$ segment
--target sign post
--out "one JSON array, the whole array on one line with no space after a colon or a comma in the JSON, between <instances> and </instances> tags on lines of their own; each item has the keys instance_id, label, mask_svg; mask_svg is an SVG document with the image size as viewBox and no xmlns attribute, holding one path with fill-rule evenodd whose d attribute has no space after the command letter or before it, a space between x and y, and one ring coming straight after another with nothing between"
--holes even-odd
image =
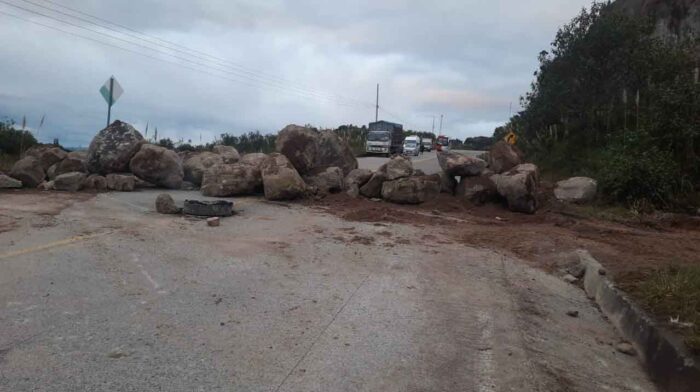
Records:
<instances>
[{"instance_id":1,"label":"sign post","mask_svg":"<svg viewBox=\"0 0 700 392\"><path fill-rule=\"evenodd\" d=\"M116 79L112 75L100 89L100 93L107 103L108 104L107 123L107 128L110 124L111 114L111 107L118 99L122 95L124 91L123 89Z\"/></svg>"}]
</instances>

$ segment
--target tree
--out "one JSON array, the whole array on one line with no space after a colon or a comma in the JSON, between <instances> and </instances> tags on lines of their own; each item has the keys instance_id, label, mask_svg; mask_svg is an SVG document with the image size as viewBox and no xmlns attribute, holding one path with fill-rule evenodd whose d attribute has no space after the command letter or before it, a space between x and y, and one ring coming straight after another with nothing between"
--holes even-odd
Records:
<instances>
[{"instance_id":1,"label":"tree","mask_svg":"<svg viewBox=\"0 0 700 392\"><path fill-rule=\"evenodd\" d=\"M5 154L14 156L18 156L24 151L33 146L38 144L38 142L34 136L29 131L16 129L14 122L8 120L0 122L0 154Z\"/></svg>"}]
</instances>

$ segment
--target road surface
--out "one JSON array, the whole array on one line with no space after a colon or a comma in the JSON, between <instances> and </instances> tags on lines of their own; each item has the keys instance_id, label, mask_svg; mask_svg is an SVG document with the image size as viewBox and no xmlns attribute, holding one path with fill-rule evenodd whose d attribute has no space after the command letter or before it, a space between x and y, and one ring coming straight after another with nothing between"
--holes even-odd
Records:
<instances>
[{"instance_id":1,"label":"road surface","mask_svg":"<svg viewBox=\"0 0 700 392\"><path fill-rule=\"evenodd\" d=\"M414 168L422 170L425 174L432 174L437 173L440 169L437 159L436 151L432 151L430 152L426 152L419 156L411 156L411 158ZM389 159L384 157L360 157L358 161L359 168L363 168L373 170L375 170ZM476 156L482 153L482 151L454 151L456 152L471 156Z\"/></svg>"},{"instance_id":2,"label":"road surface","mask_svg":"<svg viewBox=\"0 0 700 392\"><path fill-rule=\"evenodd\" d=\"M431 237L425 228L399 224L347 222L315 208L267 202L256 197L235 199L237 215L223 220L220 227L208 227L202 219L157 214L153 210L157 191L100 194L96 196L21 191L0 193L0 391L424 391L655 391L635 358L616 353L612 345L620 339L580 289L494 250L475 248ZM196 192L172 191L177 203L187 198L205 199ZM565 315L568 310L580 311L577 319Z\"/></svg>"}]
</instances>

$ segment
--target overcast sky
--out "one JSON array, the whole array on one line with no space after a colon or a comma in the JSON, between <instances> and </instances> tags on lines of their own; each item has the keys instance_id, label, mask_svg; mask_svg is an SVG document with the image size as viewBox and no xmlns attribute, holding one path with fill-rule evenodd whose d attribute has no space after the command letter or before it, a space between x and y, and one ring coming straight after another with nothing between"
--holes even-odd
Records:
<instances>
[{"instance_id":1,"label":"overcast sky","mask_svg":"<svg viewBox=\"0 0 700 392\"><path fill-rule=\"evenodd\" d=\"M591 2L584 0L504 0L498 1L452 0L414 1L380 0L339 1L281 0L150 0L128 1L76 0L0 0L0 116L20 121L26 114L28 127L35 129L45 113L45 125L36 133L41 142L58 138L66 146L85 146L106 122L106 105L97 90L113 74L126 91L113 108L112 118L130 122L143 132L148 121L150 137L155 125L163 137L209 141L222 132L240 133L252 130L274 133L290 122L332 128L342 124L366 124L374 120L375 83L380 83L380 119L402 123L409 129L430 130L433 116L445 115L442 132L452 137L488 135L508 118L510 102L517 111L519 96L527 91L537 65L537 52L548 47L557 29ZM145 38L130 30L123 34L90 23L107 24L92 15L149 35ZM50 25L61 31L36 24Z\"/></svg>"}]
</instances>

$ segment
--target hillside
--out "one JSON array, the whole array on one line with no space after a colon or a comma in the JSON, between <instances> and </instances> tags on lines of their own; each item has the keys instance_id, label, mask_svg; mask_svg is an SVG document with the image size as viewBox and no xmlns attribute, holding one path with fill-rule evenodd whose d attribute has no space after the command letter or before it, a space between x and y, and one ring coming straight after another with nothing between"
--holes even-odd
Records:
<instances>
[{"instance_id":1,"label":"hillside","mask_svg":"<svg viewBox=\"0 0 700 392\"><path fill-rule=\"evenodd\" d=\"M655 34L662 37L685 37L692 35L696 37L700 37L700 0L617 0L614 4L614 8L628 15L637 17L642 16L647 16L652 18L655 22Z\"/></svg>"}]
</instances>

